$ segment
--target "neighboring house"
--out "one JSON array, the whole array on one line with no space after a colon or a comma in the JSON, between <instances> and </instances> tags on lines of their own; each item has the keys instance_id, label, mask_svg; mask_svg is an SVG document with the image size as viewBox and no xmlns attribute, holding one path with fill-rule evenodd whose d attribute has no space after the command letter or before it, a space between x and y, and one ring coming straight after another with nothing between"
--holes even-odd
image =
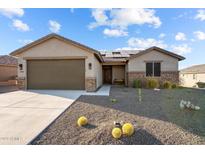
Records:
<instances>
[{"instance_id":1,"label":"neighboring house","mask_svg":"<svg viewBox=\"0 0 205 154\"><path fill-rule=\"evenodd\" d=\"M185 59L185 58L181 56L157 47L152 47L148 49L144 50L120 51L110 52L101 52L56 34L50 34L19 49L11 53L11 55L18 57L19 68L18 73L19 84L27 89L80 89L88 91L94 91L99 88L103 84L112 84L122 82L126 85L132 86L135 78L144 78L148 76L151 76L163 81L167 80L178 83L179 79L178 65L178 61Z\"/></svg>"},{"instance_id":2,"label":"neighboring house","mask_svg":"<svg viewBox=\"0 0 205 154\"><path fill-rule=\"evenodd\" d=\"M8 82L10 80L15 80L17 76L17 59L11 56L5 55L1 56L0 57L0 84L6 84L6 82Z\"/></svg>"},{"instance_id":3,"label":"neighboring house","mask_svg":"<svg viewBox=\"0 0 205 154\"><path fill-rule=\"evenodd\" d=\"M197 65L193 66L183 69L180 71L180 75L181 85L187 87L195 87L198 85L195 83L200 82L204 82L205 84L205 64L201 64L203 65Z\"/></svg>"}]
</instances>

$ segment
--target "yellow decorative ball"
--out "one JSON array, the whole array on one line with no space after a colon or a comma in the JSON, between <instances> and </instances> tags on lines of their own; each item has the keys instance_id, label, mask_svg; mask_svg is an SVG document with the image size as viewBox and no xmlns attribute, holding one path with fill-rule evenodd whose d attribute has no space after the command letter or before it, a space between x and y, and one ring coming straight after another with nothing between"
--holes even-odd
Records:
<instances>
[{"instance_id":1,"label":"yellow decorative ball","mask_svg":"<svg viewBox=\"0 0 205 154\"><path fill-rule=\"evenodd\" d=\"M122 127L122 131L124 135L131 136L134 132L134 126L130 123L125 123Z\"/></svg>"},{"instance_id":2,"label":"yellow decorative ball","mask_svg":"<svg viewBox=\"0 0 205 154\"><path fill-rule=\"evenodd\" d=\"M88 122L87 118L83 116L81 116L78 120L77 122L78 126L83 126L87 124Z\"/></svg>"},{"instance_id":3,"label":"yellow decorative ball","mask_svg":"<svg viewBox=\"0 0 205 154\"><path fill-rule=\"evenodd\" d=\"M119 128L114 128L112 131L112 135L115 139L119 139L121 137L122 133L121 129Z\"/></svg>"}]
</instances>

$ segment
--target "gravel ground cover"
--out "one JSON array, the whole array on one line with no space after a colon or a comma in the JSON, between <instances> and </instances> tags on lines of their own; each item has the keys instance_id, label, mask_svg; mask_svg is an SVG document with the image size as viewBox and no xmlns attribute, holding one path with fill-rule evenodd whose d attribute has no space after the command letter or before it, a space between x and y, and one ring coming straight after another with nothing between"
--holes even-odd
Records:
<instances>
[{"instance_id":1,"label":"gravel ground cover","mask_svg":"<svg viewBox=\"0 0 205 154\"><path fill-rule=\"evenodd\" d=\"M157 91L146 89L142 89L141 94L141 102L139 99L139 94L137 89L117 86L113 86L109 97L105 96L82 96L75 102L55 121L34 140L31 144L147 144L205 144L205 125L204 121L205 117L205 91L200 90L188 89L161 90ZM135 133L130 137L123 136L121 139L116 139L112 138L111 133L114 121L131 122L135 127ZM201 107L200 111L180 110L179 103L181 99L188 100L192 102L192 103ZM89 125L82 127L78 127L76 123L78 117L84 115L89 119ZM110 101L110 99L115 99L118 101L114 102Z\"/></svg>"}]
</instances>

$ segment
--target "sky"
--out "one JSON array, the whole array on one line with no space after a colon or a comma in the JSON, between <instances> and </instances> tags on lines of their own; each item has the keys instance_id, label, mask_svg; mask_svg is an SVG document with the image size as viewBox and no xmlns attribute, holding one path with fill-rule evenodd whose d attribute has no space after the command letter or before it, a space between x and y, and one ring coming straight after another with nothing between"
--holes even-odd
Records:
<instances>
[{"instance_id":1,"label":"sky","mask_svg":"<svg viewBox=\"0 0 205 154\"><path fill-rule=\"evenodd\" d=\"M145 49L153 46L157 46L184 56L186 59L179 63L179 69L194 65L205 63L205 9L123 9L55 9L6 9L0 8L0 55L10 54L9 53L50 33L56 33L63 36L88 46L98 50L118 50Z\"/></svg>"}]
</instances>

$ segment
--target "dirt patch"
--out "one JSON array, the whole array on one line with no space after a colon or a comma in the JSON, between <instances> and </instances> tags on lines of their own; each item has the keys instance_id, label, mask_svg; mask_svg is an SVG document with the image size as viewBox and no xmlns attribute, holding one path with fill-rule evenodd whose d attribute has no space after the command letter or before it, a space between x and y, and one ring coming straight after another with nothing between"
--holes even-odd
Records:
<instances>
[{"instance_id":1,"label":"dirt patch","mask_svg":"<svg viewBox=\"0 0 205 154\"><path fill-rule=\"evenodd\" d=\"M183 116L178 117L181 112L178 108L178 103L174 103L183 96L176 94L180 92L163 90L159 92L151 90L142 90L142 100L140 103L137 90L132 88L116 87L112 87L110 97L102 96L82 96L72 105L47 129L32 142L32 144L205 144L204 136L196 133L196 128L189 123L186 125L183 120ZM118 140L112 138L111 133L114 121L118 121L131 122L135 127L135 132L133 136L129 137L124 136ZM89 125L85 127L78 127L76 123L78 117L84 115L89 119ZM197 95L201 97L204 96L204 93L196 92ZM117 102L110 101L111 98L115 98ZM205 129L204 125L201 125L199 129ZM170 93L172 93L176 95L174 99ZM200 109L204 112L204 106ZM185 89L183 93L186 93ZM196 126L196 123L192 124Z\"/></svg>"}]
</instances>

